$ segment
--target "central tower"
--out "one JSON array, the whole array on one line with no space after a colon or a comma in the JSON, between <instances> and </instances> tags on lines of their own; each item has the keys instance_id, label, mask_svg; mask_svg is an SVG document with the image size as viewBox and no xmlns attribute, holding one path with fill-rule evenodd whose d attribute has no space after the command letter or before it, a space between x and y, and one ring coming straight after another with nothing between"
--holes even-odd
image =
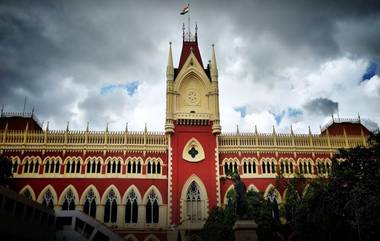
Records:
<instances>
[{"instance_id":1,"label":"central tower","mask_svg":"<svg viewBox=\"0 0 380 241\"><path fill-rule=\"evenodd\" d=\"M219 118L218 75L214 46L212 46L212 56L206 67L204 67L198 45L197 26L194 35L184 32L181 55L177 69L173 66L172 49L170 44L167 68L166 115L165 131L168 136L169 142L168 192L169 210L169 222L183 230L187 229L201 229L211 208L220 204L220 190L218 164L218 135L221 130Z\"/></svg>"}]
</instances>

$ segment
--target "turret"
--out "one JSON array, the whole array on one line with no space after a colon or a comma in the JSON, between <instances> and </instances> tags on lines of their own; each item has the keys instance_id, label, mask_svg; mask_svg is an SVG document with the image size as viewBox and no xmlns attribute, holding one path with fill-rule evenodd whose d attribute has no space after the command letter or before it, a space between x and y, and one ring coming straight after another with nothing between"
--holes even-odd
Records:
<instances>
[{"instance_id":1,"label":"turret","mask_svg":"<svg viewBox=\"0 0 380 241\"><path fill-rule=\"evenodd\" d=\"M166 74L167 84L166 82L167 87L166 92L166 114L165 131L166 133L170 133L174 132L173 115L173 90L174 74L174 70L172 53L172 49L171 42L169 44L169 50L167 67Z\"/></svg>"},{"instance_id":2,"label":"turret","mask_svg":"<svg viewBox=\"0 0 380 241\"><path fill-rule=\"evenodd\" d=\"M220 121L219 110L219 97L218 78L218 72L216 60L215 49L214 44L212 44L212 52L211 67L210 71L213 90L214 105L215 111L215 119L213 122L212 130L214 134L219 134L221 131Z\"/></svg>"}]
</instances>

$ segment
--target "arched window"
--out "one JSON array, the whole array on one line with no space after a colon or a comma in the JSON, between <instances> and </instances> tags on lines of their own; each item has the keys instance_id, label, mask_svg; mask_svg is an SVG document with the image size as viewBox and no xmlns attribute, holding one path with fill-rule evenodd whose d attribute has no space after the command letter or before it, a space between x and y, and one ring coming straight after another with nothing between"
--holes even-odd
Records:
<instances>
[{"instance_id":1,"label":"arched window","mask_svg":"<svg viewBox=\"0 0 380 241\"><path fill-rule=\"evenodd\" d=\"M71 189L69 189L65 195L64 200L62 207L62 210L75 210L75 197Z\"/></svg>"},{"instance_id":2,"label":"arched window","mask_svg":"<svg viewBox=\"0 0 380 241\"><path fill-rule=\"evenodd\" d=\"M331 171L331 161L328 159L322 160L324 159L317 159L317 168L318 174L326 175L330 173Z\"/></svg>"},{"instance_id":3,"label":"arched window","mask_svg":"<svg viewBox=\"0 0 380 241\"><path fill-rule=\"evenodd\" d=\"M66 162L66 167L65 172L68 173L81 173L81 159L79 158L69 158Z\"/></svg>"},{"instance_id":4,"label":"arched window","mask_svg":"<svg viewBox=\"0 0 380 241\"><path fill-rule=\"evenodd\" d=\"M268 159L266 158L261 160L261 164L262 174L276 174L276 163L274 159Z\"/></svg>"},{"instance_id":5,"label":"arched window","mask_svg":"<svg viewBox=\"0 0 380 241\"><path fill-rule=\"evenodd\" d=\"M52 157L53 158L47 158L49 159L45 160L45 166L44 173L59 173L60 171L60 160L61 159Z\"/></svg>"},{"instance_id":6,"label":"arched window","mask_svg":"<svg viewBox=\"0 0 380 241\"><path fill-rule=\"evenodd\" d=\"M280 162L280 169L281 173L286 174L293 174L294 172L294 167L293 160L289 159L281 159Z\"/></svg>"},{"instance_id":7,"label":"arched window","mask_svg":"<svg viewBox=\"0 0 380 241\"><path fill-rule=\"evenodd\" d=\"M188 219L189 217L190 221L191 221L195 222L202 219L202 203L200 189L198 185L195 181L192 181L187 191L186 200L186 214Z\"/></svg>"},{"instance_id":8,"label":"arched window","mask_svg":"<svg viewBox=\"0 0 380 241\"><path fill-rule=\"evenodd\" d=\"M222 162L224 162L224 173L225 175L233 173L239 173L239 167L238 169L239 163L238 165L238 160L234 158L235 159L228 158L230 159L226 159Z\"/></svg>"},{"instance_id":9,"label":"arched window","mask_svg":"<svg viewBox=\"0 0 380 241\"><path fill-rule=\"evenodd\" d=\"M160 159L154 158L148 158L147 163L147 174L161 174L161 166Z\"/></svg>"},{"instance_id":10,"label":"arched window","mask_svg":"<svg viewBox=\"0 0 380 241\"><path fill-rule=\"evenodd\" d=\"M257 172L257 164L255 159L254 159L248 158L250 159L244 159L243 162L243 170L244 174L256 174Z\"/></svg>"},{"instance_id":11,"label":"arched window","mask_svg":"<svg viewBox=\"0 0 380 241\"><path fill-rule=\"evenodd\" d=\"M89 158L88 160L87 158L86 171L88 173L94 174L98 173L101 173L101 158Z\"/></svg>"},{"instance_id":12,"label":"arched window","mask_svg":"<svg viewBox=\"0 0 380 241\"><path fill-rule=\"evenodd\" d=\"M127 162L127 174L140 174L141 172L141 159L137 158L128 158L126 162Z\"/></svg>"},{"instance_id":13,"label":"arched window","mask_svg":"<svg viewBox=\"0 0 380 241\"><path fill-rule=\"evenodd\" d=\"M24 197L30 200L32 200L32 195L29 189L25 189L22 194Z\"/></svg>"},{"instance_id":14,"label":"arched window","mask_svg":"<svg viewBox=\"0 0 380 241\"><path fill-rule=\"evenodd\" d=\"M104 222L107 223L115 223L117 219L117 203L116 201L117 197L113 189L111 189L108 194L106 200L104 212Z\"/></svg>"},{"instance_id":15,"label":"arched window","mask_svg":"<svg viewBox=\"0 0 380 241\"><path fill-rule=\"evenodd\" d=\"M119 159L114 158L112 159L108 159L107 161L107 165L106 172L109 173L121 173L121 160Z\"/></svg>"},{"instance_id":16,"label":"arched window","mask_svg":"<svg viewBox=\"0 0 380 241\"><path fill-rule=\"evenodd\" d=\"M30 157L32 158L27 158L24 163L24 173L38 173L39 169L39 167L40 163L38 158L36 158Z\"/></svg>"},{"instance_id":17,"label":"arched window","mask_svg":"<svg viewBox=\"0 0 380 241\"><path fill-rule=\"evenodd\" d=\"M138 217L138 211L137 196L134 190L132 189L128 194L126 201L125 216L125 223L137 223Z\"/></svg>"},{"instance_id":18,"label":"arched window","mask_svg":"<svg viewBox=\"0 0 380 241\"><path fill-rule=\"evenodd\" d=\"M148 200L146 206L146 223L158 223L159 221L159 211L158 198L156 194L153 189L149 192L148 196Z\"/></svg>"},{"instance_id":19,"label":"arched window","mask_svg":"<svg viewBox=\"0 0 380 241\"><path fill-rule=\"evenodd\" d=\"M83 208L84 213L85 213L90 216L95 218L96 216L96 210L97 208L95 194L93 190L91 188L87 193L85 202Z\"/></svg>"},{"instance_id":20,"label":"arched window","mask_svg":"<svg viewBox=\"0 0 380 241\"><path fill-rule=\"evenodd\" d=\"M310 159L300 159L298 162L298 170L300 174L313 174L313 169L312 160Z\"/></svg>"},{"instance_id":21,"label":"arched window","mask_svg":"<svg viewBox=\"0 0 380 241\"><path fill-rule=\"evenodd\" d=\"M19 164L19 160L18 157L13 157L15 158L11 158L12 162L12 173L17 173L18 171Z\"/></svg>"},{"instance_id":22,"label":"arched window","mask_svg":"<svg viewBox=\"0 0 380 241\"><path fill-rule=\"evenodd\" d=\"M54 204L53 203L54 199L51 191L50 190L49 188L45 193L43 197L42 206L44 206L52 209L54 208Z\"/></svg>"}]
</instances>

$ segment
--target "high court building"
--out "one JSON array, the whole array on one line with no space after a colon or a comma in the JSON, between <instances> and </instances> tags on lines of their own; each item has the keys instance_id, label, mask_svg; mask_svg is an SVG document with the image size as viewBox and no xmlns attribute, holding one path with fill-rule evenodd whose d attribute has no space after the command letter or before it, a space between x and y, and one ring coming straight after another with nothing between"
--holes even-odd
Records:
<instances>
[{"instance_id":1,"label":"high court building","mask_svg":"<svg viewBox=\"0 0 380 241\"><path fill-rule=\"evenodd\" d=\"M55 210L79 210L103 223L129 241L151 241L178 240L177 235L182 234L182 240L199 240L196 232L202 228L212 207L223 206L228 202L227 193L234 188L232 182L224 178L229 171L237 171L248 190L260 191L267 197L269 190L273 189L277 174L282 173L285 177L292 178L297 172L309 178L328 174L331 167L331 159L339 148L350 148L358 145L367 146L368 129L362 125L360 119L334 119L323 128L320 134L307 133L303 134L286 133L259 133L255 130L248 133L221 133L219 106L218 70L215 51L213 46L211 59L207 64L202 61L197 36L184 33L181 53L178 65L174 66L170 44L166 73L166 111L165 132L135 131L124 130L118 131L94 131L87 129L83 131L43 129L34 113L1 113L0 126L0 153L8 157L12 161L14 177L13 181L16 191L25 196ZM275 198L280 205L283 201L286 190L274 190Z\"/></svg>"}]
</instances>

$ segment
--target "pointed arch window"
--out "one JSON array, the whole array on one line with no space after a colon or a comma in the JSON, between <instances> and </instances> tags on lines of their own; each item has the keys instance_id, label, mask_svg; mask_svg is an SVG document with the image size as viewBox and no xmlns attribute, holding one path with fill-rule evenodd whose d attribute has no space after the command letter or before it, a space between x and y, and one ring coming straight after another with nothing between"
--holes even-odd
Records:
<instances>
[{"instance_id":1,"label":"pointed arch window","mask_svg":"<svg viewBox=\"0 0 380 241\"><path fill-rule=\"evenodd\" d=\"M146 222L149 223L158 223L159 221L159 212L158 197L154 190L151 190L148 195L148 200L146 206Z\"/></svg>"},{"instance_id":2,"label":"pointed arch window","mask_svg":"<svg viewBox=\"0 0 380 241\"><path fill-rule=\"evenodd\" d=\"M75 198L74 194L70 188L65 195L65 198L62 206L62 210L75 210Z\"/></svg>"},{"instance_id":3,"label":"pointed arch window","mask_svg":"<svg viewBox=\"0 0 380 241\"><path fill-rule=\"evenodd\" d=\"M131 158L133 159L128 159L127 162L127 173L130 174L140 174L141 172L141 160L136 158Z\"/></svg>"},{"instance_id":4,"label":"pointed arch window","mask_svg":"<svg viewBox=\"0 0 380 241\"><path fill-rule=\"evenodd\" d=\"M95 218L96 216L96 210L97 208L95 194L93 190L91 188L87 193L86 198L83 209L84 213L85 213L90 216Z\"/></svg>"},{"instance_id":5,"label":"pointed arch window","mask_svg":"<svg viewBox=\"0 0 380 241\"><path fill-rule=\"evenodd\" d=\"M137 223L138 217L138 211L137 196L134 190L132 189L128 194L126 201L125 216L125 223Z\"/></svg>"},{"instance_id":6,"label":"pointed arch window","mask_svg":"<svg viewBox=\"0 0 380 241\"><path fill-rule=\"evenodd\" d=\"M78 175L81 171L81 162L80 158L74 159L76 158L71 158L73 159L69 159L66 163L66 168L65 172L68 173L78 173Z\"/></svg>"},{"instance_id":7,"label":"pointed arch window","mask_svg":"<svg viewBox=\"0 0 380 241\"><path fill-rule=\"evenodd\" d=\"M92 158L88 160L87 161L86 168L86 172L89 173L95 174L97 173L101 173L101 159L99 158Z\"/></svg>"},{"instance_id":8,"label":"pointed arch window","mask_svg":"<svg viewBox=\"0 0 380 241\"><path fill-rule=\"evenodd\" d=\"M201 194L200 189L198 185L195 181L192 181L187 191L186 200L186 213L187 217L190 221L194 222L198 221L202 219L202 205Z\"/></svg>"},{"instance_id":9,"label":"pointed arch window","mask_svg":"<svg viewBox=\"0 0 380 241\"><path fill-rule=\"evenodd\" d=\"M115 223L117 219L117 203L116 201L117 197L114 190L112 189L111 189L108 194L106 200L104 212L104 222L107 223Z\"/></svg>"},{"instance_id":10,"label":"pointed arch window","mask_svg":"<svg viewBox=\"0 0 380 241\"><path fill-rule=\"evenodd\" d=\"M45 193L43 197L42 203L42 207L43 206L53 209L54 208L54 204L53 203L54 199L51 191L50 190L49 188Z\"/></svg>"},{"instance_id":11,"label":"pointed arch window","mask_svg":"<svg viewBox=\"0 0 380 241\"><path fill-rule=\"evenodd\" d=\"M30 200L32 200L32 195L29 189L25 189L22 194L24 197Z\"/></svg>"},{"instance_id":12,"label":"pointed arch window","mask_svg":"<svg viewBox=\"0 0 380 241\"><path fill-rule=\"evenodd\" d=\"M19 163L18 159L15 159L12 164L12 173L17 173L18 169Z\"/></svg>"}]
</instances>

